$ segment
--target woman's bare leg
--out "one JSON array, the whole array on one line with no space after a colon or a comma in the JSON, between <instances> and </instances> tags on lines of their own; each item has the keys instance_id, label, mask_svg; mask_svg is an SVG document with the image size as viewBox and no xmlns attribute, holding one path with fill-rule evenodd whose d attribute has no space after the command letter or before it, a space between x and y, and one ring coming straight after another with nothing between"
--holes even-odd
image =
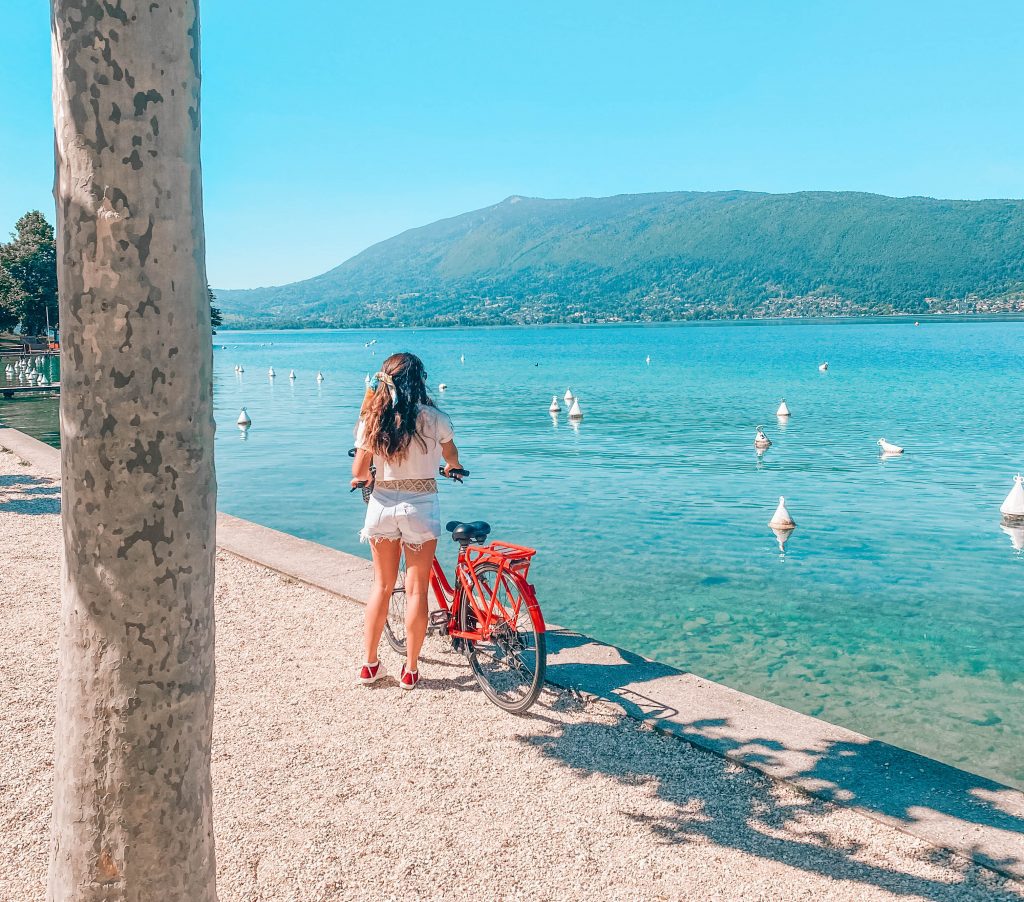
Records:
<instances>
[{"instance_id":1,"label":"woman's bare leg","mask_svg":"<svg viewBox=\"0 0 1024 902\"><path fill-rule=\"evenodd\" d=\"M414 550L407 546L405 550L406 562L406 588L407 604L406 619L407 653L406 670L417 671L420 651L426 635L428 616L427 597L431 568L435 553L437 541L432 540L423 544Z\"/></svg>"},{"instance_id":2,"label":"woman's bare leg","mask_svg":"<svg viewBox=\"0 0 1024 902\"><path fill-rule=\"evenodd\" d=\"M397 540L379 540L371 542L371 546L374 568L374 580L366 607L364 623L365 659L366 663L373 664L378 661L378 647L386 620L391 596L396 582L402 551L401 543Z\"/></svg>"}]
</instances>

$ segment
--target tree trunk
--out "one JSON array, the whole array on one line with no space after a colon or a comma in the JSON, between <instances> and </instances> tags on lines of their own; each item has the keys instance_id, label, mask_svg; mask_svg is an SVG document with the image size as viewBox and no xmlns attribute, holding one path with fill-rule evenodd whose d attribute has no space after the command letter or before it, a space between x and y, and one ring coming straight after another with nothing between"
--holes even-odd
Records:
<instances>
[{"instance_id":1,"label":"tree trunk","mask_svg":"<svg viewBox=\"0 0 1024 902\"><path fill-rule=\"evenodd\" d=\"M201 197L199 103L199 34L197 0L52 0L58 261L62 334L61 417L64 555L55 766L55 794L49 889L52 900L216 900L210 769L214 672L213 597L216 501L211 390L212 354Z\"/></svg>"}]
</instances>

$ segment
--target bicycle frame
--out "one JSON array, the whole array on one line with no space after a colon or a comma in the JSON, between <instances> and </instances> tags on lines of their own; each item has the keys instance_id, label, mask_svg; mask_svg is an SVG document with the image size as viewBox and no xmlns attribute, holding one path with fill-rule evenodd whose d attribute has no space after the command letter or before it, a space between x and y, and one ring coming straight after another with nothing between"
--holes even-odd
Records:
<instances>
[{"instance_id":1,"label":"bicycle frame","mask_svg":"<svg viewBox=\"0 0 1024 902\"><path fill-rule=\"evenodd\" d=\"M532 549L493 541L489 546L465 546L460 549L456 565L455 579L463 592L461 598L469 601L478 624L478 629L465 631L454 628L459 611L456 605L456 593L436 556L432 562L430 584L438 606L449 614L449 637L476 641L487 641L495 622L517 622L521 607L525 603L534 628L540 634L546 630L534 587L526 579L530 559L536 552ZM484 562L497 566L497 578L490 589L476 576L475 567ZM503 584L507 595L512 601L510 609L497 600Z\"/></svg>"}]
</instances>

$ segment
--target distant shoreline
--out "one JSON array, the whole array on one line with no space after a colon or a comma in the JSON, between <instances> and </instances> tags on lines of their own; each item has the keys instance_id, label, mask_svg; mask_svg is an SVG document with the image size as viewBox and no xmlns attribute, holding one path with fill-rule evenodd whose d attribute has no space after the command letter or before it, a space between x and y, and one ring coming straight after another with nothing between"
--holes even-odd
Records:
<instances>
[{"instance_id":1,"label":"distant shoreline","mask_svg":"<svg viewBox=\"0 0 1024 902\"><path fill-rule=\"evenodd\" d=\"M218 328L218 334L229 332L351 332L417 330L472 330L534 328L540 329L559 328L605 328L628 327L658 328L662 327L787 326L835 324L842 325L873 324L911 325L915 322L936 323L1024 322L1024 313L956 314L945 313L941 314L896 314L841 316L789 317L752 317L737 319L679 320L657 321L628 321L593 323L525 323L434 325L299 326L265 325L224 325Z\"/></svg>"}]
</instances>

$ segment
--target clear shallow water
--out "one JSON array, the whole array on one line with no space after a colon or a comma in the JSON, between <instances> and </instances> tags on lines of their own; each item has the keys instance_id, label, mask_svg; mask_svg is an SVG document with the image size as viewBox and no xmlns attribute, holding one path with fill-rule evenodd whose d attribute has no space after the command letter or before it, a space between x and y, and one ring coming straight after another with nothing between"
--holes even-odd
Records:
<instances>
[{"instance_id":1,"label":"clear shallow water","mask_svg":"<svg viewBox=\"0 0 1024 902\"><path fill-rule=\"evenodd\" d=\"M540 550L533 572L547 618L754 694L1024 788L1024 558L1000 527L998 507L1024 463L1024 323L924 323L918 329L908 322L581 328L224 333L216 337L215 388L220 509L357 554L363 505L347 490L350 440L366 375L391 351L409 349L424 357L433 384L449 384L439 403L453 418L470 483L442 486L443 517L488 519L496 536ZM552 397L568 387L580 396L585 418L578 430L546 413ZM767 524L782 493L798 526L782 553ZM903 458L881 460L875 443L881 435L908 448ZM775 445L760 459L751 446L756 425L763 424ZM243 403L254 421L245 437L233 424ZM773 414L783 396L794 414L783 427Z\"/></svg>"}]
</instances>

